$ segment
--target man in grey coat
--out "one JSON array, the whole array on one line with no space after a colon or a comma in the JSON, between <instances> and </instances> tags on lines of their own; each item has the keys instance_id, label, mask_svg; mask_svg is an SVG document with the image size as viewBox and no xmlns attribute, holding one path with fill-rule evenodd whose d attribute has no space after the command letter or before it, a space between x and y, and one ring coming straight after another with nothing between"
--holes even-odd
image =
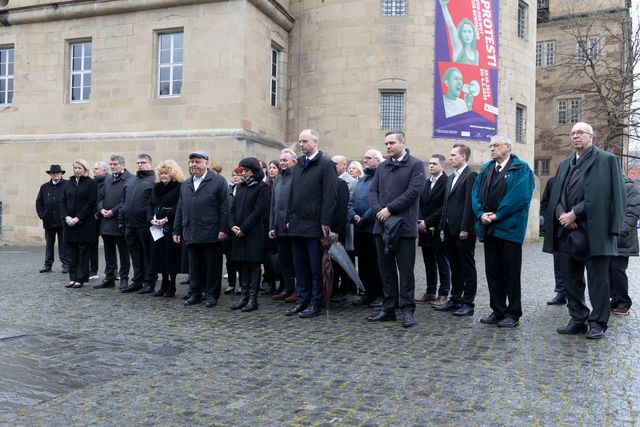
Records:
<instances>
[{"instance_id":1,"label":"man in grey coat","mask_svg":"<svg viewBox=\"0 0 640 427\"><path fill-rule=\"evenodd\" d=\"M586 333L586 339L599 339L603 337L610 317L609 272L610 257L618 255L617 242L625 212L625 191L618 158L612 154L597 148L593 143L593 128L586 123L578 122L573 127L569 136L575 153L561 162L556 173L556 180L550 197L545 219L545 237L543 249L546 253L560 252L563 280L567 295L569 313L571 318L567 326L556 329L559 334L573 334ZM592 311L587 307L584 299L585 283L583 278L585 267L587 272L587 281Z\"/></svg>"}]
</instances>

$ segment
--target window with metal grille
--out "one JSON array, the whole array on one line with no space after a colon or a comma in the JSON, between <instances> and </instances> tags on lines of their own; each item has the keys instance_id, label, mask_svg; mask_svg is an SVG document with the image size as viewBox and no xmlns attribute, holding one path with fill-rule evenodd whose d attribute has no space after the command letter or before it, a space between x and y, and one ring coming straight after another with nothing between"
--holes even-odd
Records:
<instances>
[{"instance_id":1,"label":"window with metal grille","mask_svg":"<svg viewBox=\"0 0 640 427\"><path fill-rule=\"evenodd\" d=\"M584 63L588 59L594 62L598 59L599 47L599 37L591 37L587 38L582 38L576 41L576 60L581 63Z\"/></svg>"},{"instance_id":2,"label":"window with metal grille","mask_svg":"<svg viewBox=\"0 0 640 427\"><path fill-rule=\"evenodd\" d=\"M555 41L547 41L545 42L540 42L536 43L536 67L540 68L549 66L554 65L555 61Z\"/></svg>"},{"instance_id":3,"label":"window with metal grille","mask_svg":"<svg viewBox=\"0 0 640 427\"><path fill-rule=\"evenodd\" d=\"M90 98L92 79L92 41L86 41L82 42L70 43L70 83L69 87L70 91L70 102L88 102Z\"/></svg>"},{"instance_id":4,"label":"window with metal grille","mask_svg":"<svg viewBox=\"0 0 640 427\"><path fill-rule=\"evenodd\" d=\"M557 100L558 124L572 123L576 123L580 121L580 99L566 99L562 100Z\"/></svg>"},{"instance_id":5,"label":"window with metal grille","mask_svg":"<svg viewBox=\"0 0 640 427\"><path fill-rule=\"evenodd\" d=\"M534 173L539 176L548 176L550 173L550 159L536 159L534 163Z\"/></svg>"},{"instance_id":6,"label":"window with metal grille","mask_svg":"<svg viewBox=\"0 0 640 427\"><path fill-rule=\"evenodd\" d=\"M13 87L14 79L14 47L0 47L0 105L8 105L12 103L12 100L14 91Z\"/></svg>"},{"instance_id":7,"label":"window with metal grille","mask_svg":"<svg viewBox=\"0 0 640 427\"><path fill-rule=\"evenodd\" d=\"M517 34L519 38L523 39L527 39L528 33L527 28L528 30L528 5L520 0L518 4L517 19Z\"/></svg>"},{"instance_id":8,"label":"window with metal grille","mask_svg":"<svg viewBox=\"0 0 640 427\"><path fill-rule=\"evenodd\" d=\"M404 129L404 92L392 91L382 91L380 94L380 126L381 130Z\"/></svg>"},{"instance_id":9,"label":"window with metal grille","mask_svg":"<svg viewBox=\"0 0 640 427\"><path fill-rule=\"evenodd\" d=\"M382 0L382 16L402 16L406 14L406 0Z\"/></svg>"},{"instance_id":10,"label":"window with metal grille","mask_svg":"<svg viewBox=\"0 0 640 427\"><path fill-rule=\"evenodd\" d=\"M271 50L270 77L270 105L274 107L278 107L278 86L279 64L279 51L273 47Z\"/></svg>"},{"instance_id":11,"label":"window with metal grille","mask_svg":"<svg viewBox=\"0 0 640 427\"><path fill-rule=\"evenodd\" d=\"M547 0L538 0L537 3L537 8L548 8L549 6L549 1Z\"/></svg>"},{"instance_id":12,"label":"window with metal grille","mask_svg":"<svg viewBox=\"0 0 640 427\"><path fill-rule=\"evenodd\" d=\"M177 32L173 33L164 33L158 35L158 84L157 91L158 97L176 97L180 95L183 83L183 32Z\"/></svg>"},{"instance_id":13,"label":"window with metal grille","mask_svg":"<svg viewBox=\"0 0 640 427\"><path fill-rule=\"evenodd\" d=\"M526 107L517 103L516 107L516 111L515 122L516 126L515 131L515 143L526 143Z\"/></svg>"}]
</instances>

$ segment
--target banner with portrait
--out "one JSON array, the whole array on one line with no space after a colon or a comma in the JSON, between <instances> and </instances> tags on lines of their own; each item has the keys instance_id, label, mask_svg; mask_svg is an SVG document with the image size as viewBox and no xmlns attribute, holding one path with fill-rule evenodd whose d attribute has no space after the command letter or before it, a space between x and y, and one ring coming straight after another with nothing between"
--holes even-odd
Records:
<instances>
[{"instance_id":1,"label":"banner with portrait","mask_svg":"<svg viewBox=\"0 0 640 427\"><path fill-rule=\"evenodd\" d=\"M435 27L434 106L434 137L439 138L486 140L497 133L497 116L498 74L499 0L436 0Z\"/></svg>"}]
</instances>

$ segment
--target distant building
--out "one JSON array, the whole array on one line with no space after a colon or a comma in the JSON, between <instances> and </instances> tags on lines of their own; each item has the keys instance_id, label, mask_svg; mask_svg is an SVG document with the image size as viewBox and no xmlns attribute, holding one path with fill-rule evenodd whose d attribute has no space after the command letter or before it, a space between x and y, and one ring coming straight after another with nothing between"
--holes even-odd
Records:
<instances>
[{"instance_id":1,"label":"distant building","mask_svg":"<svg viewBox=\"0 0 640 427\"><path fill-rule=\"evenodd\" d=\"M2 204L2 239L9 241L41 241L42 232L33 207L39 185L47 178L44 172L51 163L61 163L70 174L72 160L79 157L95 163L113 153L124 154L129 170L135 170L136 153L150 152L156 163L170 157L186 166L186 154L195 149L207 150L226 176L242 157L252 154L265 161L276 158L282 148L294 145L300 129L310 127L320 131L322 151L358 159L369 148L383 149L383 134L393 127L406 131L412 153L426 162L433 153L448 154L457 139L434 138L434 81L438 82L440 72L434 65L434 23L441 7L439 1L395 0L84 0L79 2L42 0L0 0L0 197ZM517 141L516 154L531 163L534 157L535 7L529 0L476 2L456 0L465 7L495 7L499 12L497 104L485 106L486 115L497 114L497 131ZM471 162L476 168L490 158L486 141L468 140L473 152ZM481 82L464 81L461 93L481 96Z\"/></svg>"}]
</instances>

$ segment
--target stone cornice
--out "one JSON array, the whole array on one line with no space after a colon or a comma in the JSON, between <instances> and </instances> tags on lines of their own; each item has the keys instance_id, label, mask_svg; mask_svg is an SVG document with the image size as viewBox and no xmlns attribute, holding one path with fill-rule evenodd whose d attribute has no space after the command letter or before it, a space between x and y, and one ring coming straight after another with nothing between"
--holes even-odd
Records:
<instances>
[{"instance_id":1,"label":"stone cornice","mask_svg":"<svg viewBox=\"0 0 640 427\"><path fill-rule=\"evenodd\" d=\"M143 1L137 0L68 0L54 3L42 4L5 9L0 9L0 26L8 26L74 19L96 16L135 12L144 10L184 6L188 5L219 2L229 0L147 0ZM277 0L247 0L288 32L293 28L294 18Z\"/></svg>"},{"instance_id":2,"label":"stone cornice","mask_svg":"<svg viewBox=\"0 0 640 427\"><path fill-rule=\"evenodd\" d=\"M204 129L202 130L179 130L157 131L122 132L88 133L54 134L5 135L0 135L0 144L60 143L88 141L94 142L99 141L154 141L170 139L205 139L209 140L224 139L234 139L251 143L255 143L281 149L288 146L283 141L244 129Z\"/></svg>"}]
</instances>

